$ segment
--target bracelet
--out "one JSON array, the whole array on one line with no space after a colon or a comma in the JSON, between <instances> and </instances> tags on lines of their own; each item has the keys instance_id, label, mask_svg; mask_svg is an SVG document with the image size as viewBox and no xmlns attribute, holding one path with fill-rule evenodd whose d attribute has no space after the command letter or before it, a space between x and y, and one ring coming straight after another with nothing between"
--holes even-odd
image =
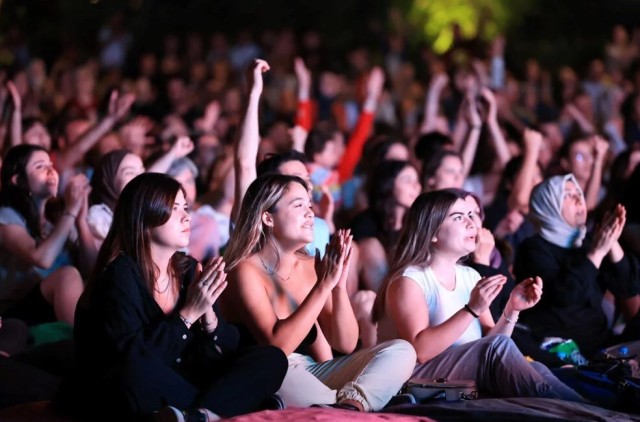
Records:
<instances>
[{"instance_id":1,"label":"bracelet","mask_svg":"<svg viewBox=\"0 0 640 422\"><path fill-rule=\"evenodd\" d=\"M511 324L515 325L518 320L518 318L515 318L515 320L513 320L507 317L503 310L503 314L502 315L506 320L509 324Z\"/></svg>"},{"instance_id":2,"label":"bracelet","mask_svg":"<svg viewBox=\"0 0 640 422\"><path fill-rule=\"evenodd\" d=\"M479 316L470 308L468 304L467 303L464 307L464 309L470 313L474 318L479 318Z\"/></svg>"},{"instance_id":3,"label":"bracelet","mask_svg":"<svg viewBox=\"0 0 640 422\"><path fill-rule=\"evenodd\" d=\"M65 211L63 214L63 216L69 216L73 218L73 219L77 219L77 215L75 215L68 211Z\"/></svg>"},{"instance_id":4,"label":"bracelet","mask_svg":"<svg viewBox=\"0 0 640 422\"><path fill-rule=\"evenodd\" d=\"M180 313L179 316L184 323L188 326L191 326L192 324L191 320L188 318L183 317Z\"/></svg>"}]
</instances>

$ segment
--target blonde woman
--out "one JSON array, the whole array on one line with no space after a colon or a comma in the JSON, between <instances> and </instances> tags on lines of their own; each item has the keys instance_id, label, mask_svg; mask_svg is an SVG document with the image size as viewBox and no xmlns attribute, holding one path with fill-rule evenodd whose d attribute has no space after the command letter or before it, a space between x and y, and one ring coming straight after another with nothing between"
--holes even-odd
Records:
<instances>
[{"instance_id":1,"label":"blonde woman","mask_svg":"<svg viewBox=\"0 0 640 422\"><path fill-rule=\"evenodd\" d=\"M229 285L222 299L222 312L241 329L241 340L245 345L268 344L280 347L289 358L289 370L279 394L289 406L302 407L317 405L362 411L377 411L383 407L409 377L415 365L416 353L407 341L396 340L354 353L358 336L358 325L346 290L346 280L350 262L352 239L348 232L340 231L334 236L322 260L317 253L313 259L305 251L305 245L313 241L314 216L306 184L298 177L275 174L259 178L250 185L244 198L236 227L224 256L229 268ZM333 360L332 349L347 355Z\"/></svg>"}]
</instances>

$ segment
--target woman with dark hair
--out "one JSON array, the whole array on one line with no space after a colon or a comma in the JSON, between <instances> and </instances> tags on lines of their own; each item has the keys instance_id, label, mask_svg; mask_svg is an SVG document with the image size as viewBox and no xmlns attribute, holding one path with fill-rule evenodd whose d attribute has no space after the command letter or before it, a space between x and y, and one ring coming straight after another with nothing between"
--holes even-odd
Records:
<instances>
[{"instance_id":1,"label":"woman with dark hair","mask_svg":"<svg viewBox=\"0 0 640 422\"><path fill-rule=\"evenodd\" d=\"M592 236L587 236L587 209L583 193L574 175L568 174L547 179L535 188L531 196L529 215L536 229L536 235L524 241L520 247L514 267L515 279L520 280L536 275L544 277L548 287L546 295L537 308L523 313L523 323L528 326L533 337L540 342L547 337L557 337L574 340L585 357L589 358L602 349L616 343L602 307L604 293L607 289L619 300L632 303L633 307L622 307L626 318L630 319L638 313L638 293L640 289L640 264L634 256L625 252L618 241L626 223L626 210L620 205L607 215ZM638 333L634 333L635 339L639 337Z\"/></svg>"},{"instance_id":2,"label":"woman with dark hair","mask_svg":"<svg viewBox=\"0 0 640 422\"><path fill-rule=\"evenodd\" d=\"M384 407L407 379L414 366L415 353L407 341L397 340L353 353L358 339L358 325L347 290L352 239L348 232L337 231L322 258L315 253L315 260L305 251L305 245L313 241L314 217L306 183L298 177L272 174L256 179L248 188L241 207L238 222L225 253L225 259L228 263L230 283L222 302L224 314L241 329L243 341L247 344L269 344L280 347L289 357L289 370L279 394L290 406L307 407L314 404L360 411L377 411ZM333 349L347 356L334 359Z\"/></svg>"},{"instance_id":3,"label":"woman with dark hair","mask_svg":"<svg viewBox=\"0 0 640 422\"><path fill-rule=\"evenodd\" d=\"M122 192L115 208L113 223L100 251L92 277L79 303L74 334L77 371L63 383L56 402L61 409L82 414L100 409L105 419L133 419L150 415L165 406L164 413L176 416L173 420L184 421L195 415L202 418L229 417L258 410L262 402L279 388L286 371L286 358L279 349L267 346L256 347L237 354L238 331L218 316L216 300L227 285L222 258L212 261L203 270L196 260L176 251L188 245L190 232L190 220L183 188L171 177L159 174L144 174L133 179Z\"/></svg>"},{"instance_id":4,"label":"woman with dark hair","mask_svg":"<svg viewBox=\"0 0 640 422\"><path fill-rule=\"evenodd\" d=\"M421 195L416 200L409 211L391 268L379 292L373 314L374 322L378 322L378 340L405 339L415 347L419 364L415 368L413 376L424 379L444 378L475 381L481 394L500 397L541 397L580 401L581 397L563 384L543 365L535 362L530 364L509 338L517 321L519 312L537 305L542 295L542 280L538 277L526 279L514 289L499 320L495 323L488 308L506 283L506 277L500 275L483 278L473 269L458 264L461 259L475 251L478 228L475 215L477 204L473 198L460 192L446 189Z\"/></svg>"},{"instance_id":5,"label":"woman with dark hair","mask_svg":"<svg viewBox=\"0 0 640 422\"><path fill-rule=\"evenodd\" d=\"M72 324L77 301L83 289L82 277L76 268L61 264L69 259L65 254L65 247L71 236L78 236L82 247L90 236L85 221L89 188L85 176L76 176L70 182L65 192L63 214L55 224L46 217L45 210L48 201L56 196L58 189L58 174L53 167L48 153L44 148L32 145L19 145L9 150L5 158L1 172L0 208L0 311L5 317L13 316L31 324L60 320ZM81 252L88 248L80 247Z\"/></svg>"},{"instance_id":6,"label":"woman with dark hair","mask_svg":"<svg viewBox=\"0 0 640 422\"><path fill-rule=\"evenodd\" d=\"M424 193L448 188L462 188L465 181L464 167L461 155L454 151L443 149L436 152L425 160L422 170L422 184Z\"/></svg>"},{"instance_id":7,"label":"woman with dark hair","mask_svg":"<svg viewBox=\"0 0 640 422\"><path fill-rule=\"evenodd\" d=\"M393 253L399 233L402 227L404 215L420 192L421 188L417 171L408 161L383 161L370 176L367 184L368 210L354 218L351 227L354 238L360 249L360 260L359 264L362 279L369 290L376 292L386 272L388 260Z\"/></svg>"}]
</instances>

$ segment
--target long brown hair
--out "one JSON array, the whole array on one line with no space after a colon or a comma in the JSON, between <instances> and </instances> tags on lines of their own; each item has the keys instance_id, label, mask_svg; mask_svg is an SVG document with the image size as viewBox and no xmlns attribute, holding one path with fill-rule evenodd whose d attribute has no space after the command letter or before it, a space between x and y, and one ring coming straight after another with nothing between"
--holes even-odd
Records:
<instances>
[{"instance_id":1,"label":"long brown hair","mask_svg":"<svg viewBox=\"0 0 640 422\"><path fill-rule=\"evenodd\" d=\"M126 185L116 203L112 224L99 252L95 266L84 296L89 298L91 289L100 281L102 273L109 263L121 254L125 254L134 260L151 294L153 294L157 277L161 271L153 261L151 253L151 229L161 226L167 222L171 216L177 194L184 191L180 183L167 175L156 173L145 173L136 177ZM184 254L176 253L171 260L169 270L172 274L174 292L179 284L177 278L187 270L188 260Z\"/></svg>"},{"instance_id":2,"label":"long brown hair","mask_svg":"<svg viewBox=\"0 0 640 422\"><path fill-rule=\"evenodd\" d=\"M268 228L263 226L262 218L263 212L277 213L277 204L287 191L292 183L298 183L307 191L307 185L300 177L277 174L269 174L257 178L249 187L243 200L238 221L230 239L224 255L227 270L231 270L244 260L263 249L268 241L273 241L272 234ZM304 248L297 252L304 255Z\"/></svg>"},{"instance_id":3,"label":"long brown hair","mask_svg":"<svg viewBox=\"0 0 640 422\"><path fill-rule=\"evenodd\" d=\"M390 268L378 291L372 314L372 319L375 323L381 319L385 311L387 289L392 282L401 276L405 269L414 266L421 268L427 268L433 260L434 248L432 240L436 235L453 205L460 199L465 199L467 195L463 191L451 189L445 189L422 194L415 200L408 212Z\"/></svg>"}]
</instances>

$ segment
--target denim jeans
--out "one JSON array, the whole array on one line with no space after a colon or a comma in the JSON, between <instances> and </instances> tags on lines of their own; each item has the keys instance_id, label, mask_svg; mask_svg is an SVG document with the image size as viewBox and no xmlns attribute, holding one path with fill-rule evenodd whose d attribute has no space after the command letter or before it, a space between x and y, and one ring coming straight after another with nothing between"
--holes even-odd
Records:
<instances>
[{"instance_id":1,"label":"denim jeans","mask_svg":"<svg viewBox=\"0 0 640 422\"><path fill-rule=\"evenodd\" d=\"M332 404L346 400L354 400L362 404L365 411L377 411L383 408L409 378L415 366L416 354L411 344L403 340L392 340L358 352L321 363L316 363L310 357L295 353L289 356L289 368L279 393L288 406L297 407L308 407L314 404Z\"/></svg>"},{"instance_id":2,"label":"denim jeans","mask_svg":"<svg viewBox=\"0 0 640 422\"><path fill-rule=\"evenodd\" d=\"M446 378L452 380L472 380L476 382L479 393L493 397L507 398L516 397L535 397L559 399L570 401L586 402L580 395L557 379L546 366L537 362L529 363L510 338L503 335L493 335L455 347L451 347L430 361L416 365L412 378L431 379Z\"/></svg>"}]
</instances>

